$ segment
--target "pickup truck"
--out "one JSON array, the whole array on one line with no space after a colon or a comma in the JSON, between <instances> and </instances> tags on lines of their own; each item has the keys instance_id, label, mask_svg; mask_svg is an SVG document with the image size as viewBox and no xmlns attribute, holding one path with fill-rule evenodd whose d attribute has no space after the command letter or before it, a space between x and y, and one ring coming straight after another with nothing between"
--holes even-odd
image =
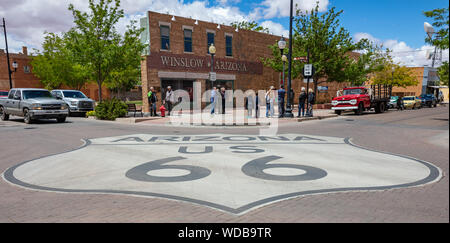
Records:
<instances>
[{"instance_id":1,"label":"pickup truck","mask_svg":"<svg viewBox=\"0 0 450 243\"><path fill-rule=\"evenodd\" d=\"M19 88L17 89L10 89L7 99L0 99L0 117L2 121L8 120L10 115L25 117L24 118L25 123L29 124L33 122L33 120L40 119L57 119L57 121L61 123L65 121L68 114L68 105L63 101L55 99L47 89L43 89Z\"/></svg>"},{"instance_id":2,"label":"pickup truck","mask_svg":"<svg viewBox=\"0 0 450 243\"><path fill-rule=\"evenodd\" d=\"M369 110L374 108L376 113L382 113L387 110L388 104L389 103L392 91L392 86L388 85L383 85L379 84L377 85L372 85L368 88L363 86L355 87L347 87L343 89L343 95L333 98L332 103L332 110L334 110L337 115L341 115L341 112L345 110L353 110L357 115L361 115L365 110Z\"/></svg>"},{"instance_id":3,"label":"pickup truck","mask_svg":"<svg viewBox=\"0 0 450 243\"><path fill-rule=\"evenodd\" d=\"M85 117L86 112L95 110L94 109L95 101L87 97L85 94L78 90L52 90L51 95L56 98L56 99L65 101L69 107L69 116L72 114L77 114L77 113L81 114Z\"/></svg>"}]
</instances>

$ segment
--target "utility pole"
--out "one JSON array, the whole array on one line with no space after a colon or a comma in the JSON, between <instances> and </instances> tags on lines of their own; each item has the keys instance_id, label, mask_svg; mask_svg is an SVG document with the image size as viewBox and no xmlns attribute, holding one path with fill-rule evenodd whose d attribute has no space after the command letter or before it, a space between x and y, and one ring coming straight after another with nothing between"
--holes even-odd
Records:
<instances>
[{"instance_id":1,"label":"utility pole","mask_svg":"<svg viewBox=\"0 0 450 243\"><path fill-rule=\"evenodd\" d=\"M8 49L7 34L6 29L5 18L3 18L3 22L2 26L4 30L5 42L6 46L7 62L8 69L9 81L10 89L12 89L12 80L11 75L12 73L10 65L9 51Z\"/></svg>"}]
</instances>

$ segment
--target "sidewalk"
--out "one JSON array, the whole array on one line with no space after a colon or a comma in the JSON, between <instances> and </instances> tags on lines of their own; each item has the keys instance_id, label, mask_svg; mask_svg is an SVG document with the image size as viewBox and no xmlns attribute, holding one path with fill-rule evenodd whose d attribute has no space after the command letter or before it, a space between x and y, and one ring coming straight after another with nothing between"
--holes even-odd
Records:
<instances>
[{"instance_id":1,"label":"sidewalk","mask_svg":"<svg viewBox=\"0 0 450 243\"><path fill-rule=\"evenodd\" d=\"M278 118L278 114L269 118L265 117L265 109L260 110L263 116L255 119L253 111L253 117L249 117L247 111L242 109L234 109L224 114L210 114L209 112L193 111L190 110L169 116L163 117L158 116L156 117L149 117L147 113L145 117L130 117L117 119L116 121L122 123L135 123L151 125L151 124L170 125L178 126L176 125L191 126L267 126L276 123L290 123L324 119L337 116L331 109L318 109L313 111L313 117L305 117L297 118L298 111L294 110L294 118Z\"/></svg>"}]
</instances>

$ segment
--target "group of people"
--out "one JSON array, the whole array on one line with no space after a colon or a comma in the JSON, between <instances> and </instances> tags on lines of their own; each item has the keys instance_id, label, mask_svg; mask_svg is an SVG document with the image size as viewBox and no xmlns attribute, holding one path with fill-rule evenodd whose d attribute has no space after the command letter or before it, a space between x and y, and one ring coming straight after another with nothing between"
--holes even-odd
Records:
<instances>
[{"instance_id":1,"label":"group of people","mask_svg":"<svg viewBox=\"0 0 450 243\"><path fill-rule=\"evenodd\" d=\"M286 106L285 101L286 91L282 84L278 90L278 97L276 97L275 92L276 90L274 86L270 87L265 96L266 104L266 117L274 117L274 111L275 97L278 101L279 118L284 117L286 110ZM299 97L298 113L297 117L306 117L304 116L313 117L313 106L315 103L315 95L312 89L309 89L307 94L306 90L303 86ZM290 99L291 97L290 105L293 106L294 102L293 102L295 94L291 88Z\"/></svg>"},{"instance_id":2,"label":"group of people","mask_svg":"<svg viewBox=\"0 0 450 243\"><path fill-rule=\"evenodd\" d=\"M284 117L286 110L286 106L285 102L286 92L282 84L278 90L273 86L271 86L265 95L266 111L266 117L274 117L275 114L274 107L277 98L278 104L279 118ZM298 117L313 117L313 106L315 102L315 95L312 89L308 89L308 94L303 86L298 99ZM225 87L220 87L220 89L214 86L211 91L210 99L211 105L211 114L222 113L220 114L225 114L226 102ZM255 117L258 118L259 114L259 100L258 93L257 91L254 97L246 97L245 102L245 108L248 112L248 117L252 117L253 110L255 110ZM172 88L169 85L166 90L165 97L163 101L160 110L167 110L169 115L176 101ZM156 105L158 100L154 87L150 87L150 91L147 93L150 110L150 116L157 116L157 109ZM291 88L290 95L291 100L290 104L293 106L294 92ZM221 100L220 112L215 109L220 98Z\"/></svg>"},{"instance_id":3,"label":"group of people","mask_svg":"<svg viewBox=\"0 0 450 243\"><path fill-rule=\"evenodd\" d=\"M173 90L172 90L171 86L168 86L167 89L166 93L165 98L162 102L162 106L158 109L161 111L165 111L160 113L165 115L162 116L165 116L166 105L167 106L167 110L169 115L172 110L173 106L176 102ZM157 103L158 99L154 87L150 87L150 91L147 94L148 101L150 109L150 116L158 116L157 113Z\"/></svg>"}]
</instances>

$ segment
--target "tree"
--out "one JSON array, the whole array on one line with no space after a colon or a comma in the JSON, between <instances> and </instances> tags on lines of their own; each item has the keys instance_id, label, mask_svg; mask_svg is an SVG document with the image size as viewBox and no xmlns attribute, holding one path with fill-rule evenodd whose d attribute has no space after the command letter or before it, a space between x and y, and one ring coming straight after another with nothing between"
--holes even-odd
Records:
<instances>
[{"instance_id":1,"label":"tree","mask_svg":"<svg viewBox=\"0 0 450 243\"><path fill-rule=\"evenodd\" d=\"M440 81L440 85L447 86L449 85L449 63L450 62L446 61L442 63L442 64L438 69L438 74Z\"/></svg>"},{"instance_id":2,"label":"tree","mask_svg":"<svg viewBox=\"0 0 450 243\"><path fill-rule=\"evenodd\" d=\"M79 11L74 8L73 4L69 4L69 10L72 11L75 26L67 33L70 40L70 47L76 57L77 61L83 65L89 71L91 78L97 82L99 101L102 101L102 84L108 78L112 71L117 65L115 58L117 58L117 46L119 45L121 37L117 32L115 26L118 22L120 18L124 17L123 9L119 9L120 4L120 0L99 0L99 3L95 3L94 0L89 0L89 13Z\"/></svg>"},{"instance_id":3,"label":"tree","mask_svg":"<svg viewBox=\"0 0 450 243\"><path fill-rule=\"evenodd\" d=\"M269 33L269 29L261 26L256 22L254 21L250 22L244 21L238 22L237 20L236 22L232 22L231 25L234 28L249 30L254 31L266 33Z\"/></svg>"},{"instance_id":4,"label":"tree","mask_svg":"<svg viewBox=\"0 0 450 243\"><path fill-rule=\"evenodd\" d=\"M38 77L43 85L48 89L53 89L58 88L63 84L75 89L79 89L88 81L87 77L88 77L86 70L72 59L73 55L67 47L67 43L64 35L61 37L53 33L44 33L46 34L44 42L42 46L43 48L42 54L39 50L34 50L37 52L32 58L33 73Z\"/></svg>"},{"instance_id":5,"label":"tree","mask_svg":"<svg viewBox=\"0 0 450 243\"><path fill-rule=\"evenodd\" d=\"M400 65L392 63L384 66L382 70L374 73L373 80L373 84L384 84L391 85L394 87L402 87L404 88L410 86L414 86L418 84L418 81L411 71L411 70L404 66L400 66Z\"/></svg>"},{"instance_id":6,"label":"tree","mask_svg":"<svg viewBox=\"0 0 450 243\"><path fill-rule=\"evenodd\" d=\"M115 62L115 66L111 71L105 81L107 87L116 91L120 97L120 91L127 91L134 87L140 80L140 66L142 58L141 55L142 50L147 46L141 43L139 37L143 29L136 28L136 21L132 21L130 25L127 26L127 30L124 35L123 39L121 39L114 52L116 57L114 58Z\"/></svg>"},{"instance_id":7,"label":"tree","mask_svg":"<svg viewBox=\"0 0 450 243\"><path fill-rule=\"evenodd\" d=\"M449 9L448 7L446 8L441 8L423 12L425 16L429 18L433 18L433 21L432 26L437 27L436 32L437 30L436 36L439 36L433 40L431 40L428 36L425 40L426 42L438 47L440 49L444 50L449 48Z\"/></svg>"},{"instance_id":8,"label":"tree","mask_svg":"<svg viewBox=\"0 0 450 243\"><path fill-rule=\"evenodd\" d=\"M317 91L317 86L322 82L343 82L360 83L364 80L367 80L367 75L375 70L380 69L379 64L382 59L380 48L375 46L368 39L363 39L356 43L352 39L348 31L344 28L340 26L339 18L343 11L336 11L334 7L329 10L325 13L319 15L319 7L317 3L316 7L309 12L304 13L298 9L294 20L295 26L293 38L293 46L292 57L304 57L309 56L309 63L313 64L315 68L315 73L313 77L314 83L314 90ZM269 47L273 53L273 57L262 59L263 64L272 68L277 71L281 71L282 65L279 48L275 44ZM304 63L294 61L292 67L292 79L298 78L301 76ZM356 57L352 54L360 50L360 54ZM285 50L286 54L290 50Z\"/></svg>"}]
</instances>

